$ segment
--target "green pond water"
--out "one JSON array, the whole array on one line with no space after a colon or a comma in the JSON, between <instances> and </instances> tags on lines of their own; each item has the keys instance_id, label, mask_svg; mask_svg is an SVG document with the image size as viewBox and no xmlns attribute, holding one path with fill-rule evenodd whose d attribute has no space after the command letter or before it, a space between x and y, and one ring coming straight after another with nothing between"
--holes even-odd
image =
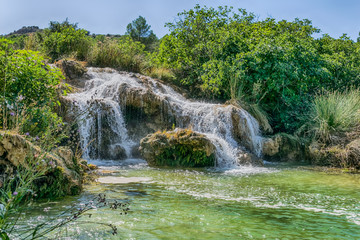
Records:
<instances>
[{"instance_id":1,"label":"green pond water","mask_svg":"<svg viewBox=\"0 0 360 240\"><path fill-rule=\"evenodd\" d=\"M86 186L84 192L78 196L65 198L58 201L35 204L24 212L21 218L22 224L31 226L42 221L47 221L72 205L86 202L98 193L105 193L109 199L118 199L128 203L130 210L127 215L120 215L119 211L103 208L91 211L93 217L83 220L101 223L112 223L118 227L118 234L113 236L107 227L92 223L73 222L62 230L61 236L70 236L63 239L360 239L360 176L348 174L332 174L307 170L296 167L284 167L273 165L261 168L244 167L237 169L222 170L210 169L186 169L188 170L150 168L145 163L134 160L128 160L117 166L112 166L114 162L101 162L109 164L100 168L105 176L124 177L128 178L145 177L149 181L120 184L112 184L96 183Z\"/></svg>"}]
</instances>

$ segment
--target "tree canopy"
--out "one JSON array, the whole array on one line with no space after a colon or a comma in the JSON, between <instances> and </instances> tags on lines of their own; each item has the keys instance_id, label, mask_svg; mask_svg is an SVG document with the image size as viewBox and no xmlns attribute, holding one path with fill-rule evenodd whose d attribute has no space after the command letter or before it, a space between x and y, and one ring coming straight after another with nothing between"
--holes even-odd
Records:
<instances>
[{"instance_id":1,"label":"tree canopy","mask_svg":"<svg viewBox=\"0 0 360 240\"><path fill-rule=\"evenodd\" d=\"M301 123L299 116L307 111L307 106L313 95L324 89L345 88L358 83L360 70L358 57L359 45L345 37L336 40L326 36L319 40L314 39L311 35L320 31L312 25L310 20L278 21L272 18L258 21L253 13L247 13L243 8L236 11L228 7L210 8L197 6L195 8L178 14L179 18L176 22L167 24L171 32L162 39L157 57L158 61L164 66L172 69L176 74L182 85L189 88L192 93L201 97L220 99L224 100L235 99L244 104L255 104L267 112L276 130L291 132L298 128Z\"/></svg>"},{"instance_id":2,"label":"tree canopy","mask_svg":"<svg viewBox=\"0 0 360 240\"><path fill-rule=\"evenodd\" d=\"M152 43L157 40L157 38L155 34L154 34L152 30L150 30L151 26L147 24L146 20L144 17L140 16L139 17L127 25L127 29L126 34L130 36L133 40L141 42L146 45L148 45Z\"/></svg>"}]
</instances>

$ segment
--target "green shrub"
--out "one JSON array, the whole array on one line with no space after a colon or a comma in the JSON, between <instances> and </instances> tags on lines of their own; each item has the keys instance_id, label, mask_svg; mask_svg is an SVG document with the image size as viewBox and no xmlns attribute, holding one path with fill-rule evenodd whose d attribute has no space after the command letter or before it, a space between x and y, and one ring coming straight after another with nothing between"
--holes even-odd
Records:
<instances>
[{"instance_id":1,"label":"green shrub","mask_svg":"<svg viewBox=\"0 0 360 240\"><path fill-rule=\"evenodd\" d=\"M359 86L360 82L360 41L355 42L352 40L345 34L338 39L331 38L330 36L325 34L323 37L317 40L315 45L318 51L326 61L326 67L331 73L332 77L332 81L329 83L332 89L337 89L342 91L351 86Z\"/></svg>"},{"instance_id":2,"label":"green shrub","mask_svg":"<svg viewBox=\"0 0 360 240\"><path fill-rule=\"evenodd\" d=\"M56 86L60 83L60 79L63 77L59 69L51 67L45 64L44 58L38 52L23 50L12 50L11 42L4 40L0 40L0 86L3 86L2 93L3 91L2 97L5 97L7 101L11 103L16 101L17 98L21 95L27 105L36 102L42 105L50 102L54 102L56 97Z\"/></svg>"},{"instance_id":3,"label":"green shrub","mask_svg":"<svg viewBox=\"0 0 360 240\"><path fill-rule=\"evenodd\" d=\"M41 49L41 44L43 40L43 36L44 37L42 32L35 32L37 33L32 33L27 36L24 43L24 49L27 50L40 51Z\"/></svg>"},{"instance_id":4,"label":"green shrub","mask_svg":"<svg viewBox=\"0 0 360 240\"><path fill-rule=\"evenodd\" d=\"M63 126L62 119L53 112L53 107L59 104L57 97L57 93L56 89L60 81L63 77L59 69L48 66L44 63L44 59L38 52L22 50L13 50L11 41L0 39L0 84L1 88L0 103L1 101L0 123L3 129L13 129L22 133L28 133L31 135L40 137L45 134L50 129L56 129L56 126Z\"/></svg>"},{"instance_id":5,"label":"green shrub","mask_svg":"<svg viewBox=\"0 0 360 240\"><path fill-rule=\"evenodd\" d=\"M13 35L6 36L6 39L10 40L13 44L13 48L16 49L24 49L26 41L27 41L27 35L23 34L11 34Z\"/></svg>"},{"instance_id":6,"label":"green shrub","mask_svg":"<svg viewBox=\"0 0 360 240\"><path fill-rule=\"evenodd\" d=\"M178 14L180 20L167 24L170 30L170 34L166 35L161 41L157 55L157 60L161 66L171 69L180 81L181 85L188 88L195 97L223 100L235 99L246 105L252 105L257 106L269 116L271 126L277 132L285 132L292 133L300 127L301 116L307 112L314 95L323 90L329 91L338 89L343 90L360 83L360 42L354 42L345 35L339 39L333 39L326 35L319 39L315 39L311 36L320 30L313 27L310 20L278 21L272 18L257 20L254 14L248 13L243 9L236 11L226 7L213 8L201 7L198 4L195 8Z\"/></svg>"},{"instance_id":7,"label":"green shrub","mask_svg":"<svg viewBox=\"0 0 360 240\"><path fill-rule=\"evenodd\" d=\"M98 42L97 45L93 46L89 55L88 60L89 65L99 67L113 67L115 68L119 66L119 60L120 50L117 43L115 41L107 40L103 42Z\"/></svg>"}]
</instances>

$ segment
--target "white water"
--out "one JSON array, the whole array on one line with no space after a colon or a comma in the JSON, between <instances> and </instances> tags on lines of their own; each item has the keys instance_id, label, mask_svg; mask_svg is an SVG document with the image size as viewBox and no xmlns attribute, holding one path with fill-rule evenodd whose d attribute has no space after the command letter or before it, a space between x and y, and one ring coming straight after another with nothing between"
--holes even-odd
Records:
<instances>
[{"instance_id":1,"label":"white water","mask_svg":"<svg viewBox=\"0 0 360 240\"><path fill-rule=\"evenodd\" d=\"M90 78L86 83L83 91L79 93L70 94L66 97L73 102L73 111L81 115L78 119L81 141L81 145L84 150L84 158L98 158L90 153L95 149L89 146L94 136L99 146L105 136L102 128L104 119L106 117L114 136L111 137L111 147L118 145L125 149L127 157L131 157L131 150L137 143L129 137L125 124L121 106L125 106L127 96L122 96L118 89L125 84L129 88L137 90L137 94L149 92L162 102L161 107L161 112L176 119L177 127L184 128L189 127L196 131L206 135L212 142L216 146L218 166L223 167L231 167L237 165L237 159L246 154L245 147L240 145L235 139L233 135L233 125L232 114L238 114L240 119L239 124L245 125L240 127L247 136L243 141L249 150L253 152L256 156L261 156L262 142L259 129L259 124L249 113L244 110L228 105L215 104L188 100L178 93L172 88L150 78L138 78L133 75L125 73L120 73L114 70L108 69L89 68L88 71ZM142 99L142 95L137 97Z\"/></svg>"}]
</instances>

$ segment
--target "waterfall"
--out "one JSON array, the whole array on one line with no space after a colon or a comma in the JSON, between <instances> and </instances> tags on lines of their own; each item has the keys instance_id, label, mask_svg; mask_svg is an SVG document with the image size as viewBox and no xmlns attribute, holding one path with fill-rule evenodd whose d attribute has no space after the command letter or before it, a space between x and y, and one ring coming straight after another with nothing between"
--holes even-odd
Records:
<instances>
[{"instance_id":1,"label":"waterfall","mask_svg":"<svg viewBox=\"0 0 360 240\"><path fill-rule=\"evenodd\" d=\"M77 114L81 144L84 150L84 158L92 159L97 158L117 158L122 154L127 157L131 157L132 148L138 145L134 136L129 136L129 131L124 119L126 107L131 104L147 110L146 106L152 104L157 107L159 121L165 122L167 121L176 123L176 127L185 128L190 127L195 131L206 135L216 147L218 165L227 167L236 165L238 158L250 151L259 157L261 156L262 142L258 122L245 110L233 106L188 100L172 88L148 77L108 69L88 68L89 78L81 92L70 94L66 97L72 104L72 111Z\"/></svg>"}]
</instances>

